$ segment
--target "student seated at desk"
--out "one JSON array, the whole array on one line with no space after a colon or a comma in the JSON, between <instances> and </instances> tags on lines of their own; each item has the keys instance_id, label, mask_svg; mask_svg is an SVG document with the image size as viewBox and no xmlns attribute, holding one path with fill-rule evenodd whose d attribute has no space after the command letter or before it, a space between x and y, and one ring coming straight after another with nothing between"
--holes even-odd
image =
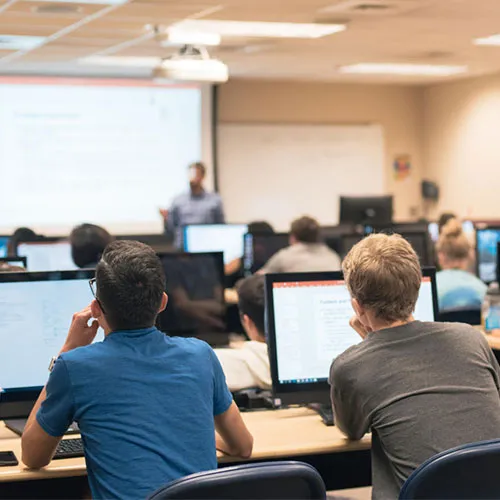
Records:
<instances>
[{"instance_id":1,"label":"student seated at desk","mask_svg":"<svg viewBox=\"0 0 500 500\"><path fill-rule=\"evenodd\" d=\"M228 386L231 391L236 391L248 388L270 389L271 385L271 380L268 351L265 336L264 276L255 275L243 280L238 287L238 304L241 320L246 333L251 340L243 343L240 348L216 349L216 353L223 368Z\"/></svg>"},{"instance_id":2,"label":"student seated at desk","mask_svg":"<svg viewBox=\"0 0 500 500\"><path fill-rule=\"evenodd\" d=\"M71 233L69 239L71 246L72 258L76 266L80 268L95 268L103 253L107 245L113 241L113 237L109 234L107 230L97 225L85 223L74 228Z\"/></svg>"},{"instance_id":3,"label":"student seated at desk","mask_svg":"<svg viewBox=\"0 0 500 500\"><path fill-rule=\"evenodd\" d=\"M338 271L341 265L341 261L338 255L323 242L321 240L321 232L319 224L316 220L308 216L304 216L292 222L290 233L290 246L279 251L271 258L259 272L260 274L273 273L309 272L322 271Z\"/></svg>"},{"instance_id":4,"label":"student seated at desk","mask_svg":"<svg viewBox=\"0 0 500 500\"><path fill-rule=\"evenodd\" d=\"M414 321L413 314L419 294L422 276L418 257L409 243L398 235L389 236L380 234L368 237L353 247L343 263L344 275L355 314L350 324L364 340L334 359L330 373L331 395L336 425L351 439L356 440L372 430L372 459L373 499L396 499L404 482L417 467L435 454L466 443L498 438L500 434L500 368L483 335L470 326L457 323L429 323Z\"/></svg>"},{"instance_id":5,"label":"student seated at desk","mask_svg":"<svg viewBox=\"0 0 500 500\"><path fill-rule=\"evenodd\" d=\"M468 271L470 265L472 248L467 237L464 233L460 222L456 219L450 219L442 229L436 248L441 271L436 274L439 307L441 311L459 308L470 309L480 309L488 287L478 278Z\"/></svg>"},{"instance_id":6,"label":"student seated at desk","mask_svg":"<svg viewBox=\"0 0 500 500\"><path fill-rule=\"evenodd\" d=\"M154 327L158 312L166 308L165 278L160 260L151 248L139 242L115 241L108 246L96 268L95 299L88 308L74 315L67 338L47 383L32 411L22 437L22 461L30 468L40 468L48 464L63 434L73 421L78 422L84 443L89 482L93 498L139 499L147 497L159 487L182 476L217 467L216 448L234 456L249 457L252 449L252 438L245 426L225 382L224 374L213 350L205 343L196 339L170 338ZM93 343L99 326L104 330L105 341Z\"/></svg>"}]
</instances>

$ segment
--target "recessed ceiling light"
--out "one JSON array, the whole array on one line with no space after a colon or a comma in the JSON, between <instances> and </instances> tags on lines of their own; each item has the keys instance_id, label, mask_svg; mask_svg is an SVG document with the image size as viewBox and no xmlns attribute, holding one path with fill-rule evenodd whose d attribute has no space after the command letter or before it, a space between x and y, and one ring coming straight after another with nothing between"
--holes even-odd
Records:
<instances>
[{"instance_id":1,"label":"recessed ceiling light","mask_svg":"<svg viewBox=\"0 0 500 500\"><path fill-rule=\"evenodd\" d=\"M494 35L482 38L478 38L474 40L475 45L492 46L500 46L500 34L496 34Z\"/></svg>"},{"instance_id":2,"label":"recessed ceiling light","mask_svg":"<svg viewBox=\"0 0 500 500\"><path fill-rule=\"evenodd\" d=\"M5 50L30 50L39 46L39 45L43 44L47 37L30 36L12 35L0 34L0 49Z\"/></svg>"},{"instance_id":3,"label":"recessed ceiling light","mask_svg":"<svg viewBox=\"0 0 500 500\"><path fill-rule=\"evenodd\" d=\"M137 67L152 68L161 63L161 58L157 57L137 57L103 56L91 56L77 60L79 64L103 66Z\"/></svg>"},{"instance_id":4,"label":"recessed ceiling light","mask_svg":"<svg viewBox=\"0 0 500 500\"><path fill-rule=\"evenodd\" d=\"M130 0L39 0L40 2L61 3L67 3L88 4L92 4L113 5L120 5L128 2Z\"/></svg>"},{"instance_id":5,"label":"recessed ceiling light","mask_svg":"<svg viewBox=\"0 0 500 500\"><path fill-rule=\"evenodd\" d=\"M463 73L467 71L467 66L437 65L415 64L383 63L361 63L358 64L339 67L339 72L349 74L389 74L396 75L419 76L448 76Z\"/></svg>"},{"instance_id":6,"label":"recessed ceiling light","mask_svg":"<svg viewBox=\"0 0 500 500\"><path fill-rule=\"evenodd\" d=\"M181 29L174 26L167 30L161 42L161 46L182 45L190 45L213 46L221 45L221 36L216 33L203 32Z\"/></svg>"},{"instance_id":7,"label":"recessed ceiling light","mask_svg":"<svg viewBox=\"0 0 500 500\"><path fill-rule=\"evenodd\" d=\"M317 24L266 22L248 22L216 20L186 20L175 24L173 27L181 30L217 34L221 36L238 37L303 38L318 38L345 30L345 25L341 24Z\"/></svg>"}]
</instances>

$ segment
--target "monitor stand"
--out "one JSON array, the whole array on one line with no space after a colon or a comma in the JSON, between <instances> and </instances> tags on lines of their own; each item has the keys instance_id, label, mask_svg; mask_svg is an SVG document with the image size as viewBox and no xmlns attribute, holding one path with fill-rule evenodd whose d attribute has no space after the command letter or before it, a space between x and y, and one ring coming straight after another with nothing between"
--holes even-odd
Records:
<instances>
[{"instance_id":1,"label":"monitor stand","mask_svg":"<svg viewBox=\"0 0 500 500\"><path fill-rule=\"evenodd\" d=\"M7 428L14 432L20 436L21 436L23 432L27 422L27 418L21 418L17 419L7 419L4 421ZM73 422L66 432L65 434L79 434L80 432L77 422Z\"/></svg>"},{"instance_id":2,"label":"monitor stand","mask_svg":"<svg viewBox=\"0 0 500 500\"><path fill-rule=\"evenodd\" d=\"M323 423L327 426L334 426L334 420L333 411L331 405L327 404L315 403L311 403L306 406L319 414L321 418Z\"/></svg>"}]
</instances>

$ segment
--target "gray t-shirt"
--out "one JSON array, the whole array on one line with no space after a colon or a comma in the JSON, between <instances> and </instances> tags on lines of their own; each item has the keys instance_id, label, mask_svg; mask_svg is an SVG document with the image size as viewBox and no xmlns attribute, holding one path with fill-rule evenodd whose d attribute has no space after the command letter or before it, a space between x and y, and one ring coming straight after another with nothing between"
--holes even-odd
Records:
<instances>
[{"instance_id":1,"label":"gray t-shirt","mask_svg":"<svg viewBox=\"0 0 500 500\"><path fill-rule=\"evenodd\" d=\"M333 362L330 373L331 394L336 424L350 439L359 439L372 429L372 465L373 499L396 499L405 480L424 461L438 453L463 444L500 437L500 368L483 335L469 325L444 323L424 323L416 321L406 325L371 333L359 344L348 349Z\"/></svg>"},{"instance_id":2,"label":"gray t-shirt","mask_svg":"<svg viewBox=\"0 0 500 500\"><path fill-rule=\"evenodd\" d=\"M339 256L326 245L322 243L304 243L300 242L283 249L276 253L266 264L262 270L265 273L281 273L304 272L338 271L341 267L341 262Z\"/></svg>"}]
</instances>

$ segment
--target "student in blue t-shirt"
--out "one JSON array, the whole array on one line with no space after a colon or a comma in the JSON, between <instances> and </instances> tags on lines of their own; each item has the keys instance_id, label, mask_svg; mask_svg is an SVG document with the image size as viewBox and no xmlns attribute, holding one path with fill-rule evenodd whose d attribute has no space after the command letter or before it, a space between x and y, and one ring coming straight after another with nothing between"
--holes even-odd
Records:
<instances>
[{"instance_id":1,"label":"student in blue t-shirt","mask_svg":"<svg viewBox=\"0 0 500 500\"><path fill-rule=\"evenodd\" d=\"M30 416L22 438L22 460L30 468L40 468L48 464L63 434L73 420L79 423L84 444L88 475L93 498L144 499L162 485L185 475L217 467L216 448L230 455L250 457L253 440L245 426L229 391L220 365L212 349L200 340L168 337L154 327L157 314L166 307L165 278L160 261L151 248L138 242L116 240L107 247L96 269L96 298L89 307L74 315L67 338L47 383ZM105 341L93 343L99 326L105 331Z\"/></svg>"},{"instance_id":2,"label":"student in blue t-shirt","mask_svg":"<svg viewBox=\"0 0 500 500\"><path fill-rule=\"evenodd\" d=\"M443 227L436 247L439 263L442 270L438 272L436 276L439 308L441 312L460 308L467 309L480 309L487 290L486 285L478 278L468 271L470 266L472 247L467 237L464 233L460 222L456 219L450 219Z\"/></svg>"}]
</instances>

